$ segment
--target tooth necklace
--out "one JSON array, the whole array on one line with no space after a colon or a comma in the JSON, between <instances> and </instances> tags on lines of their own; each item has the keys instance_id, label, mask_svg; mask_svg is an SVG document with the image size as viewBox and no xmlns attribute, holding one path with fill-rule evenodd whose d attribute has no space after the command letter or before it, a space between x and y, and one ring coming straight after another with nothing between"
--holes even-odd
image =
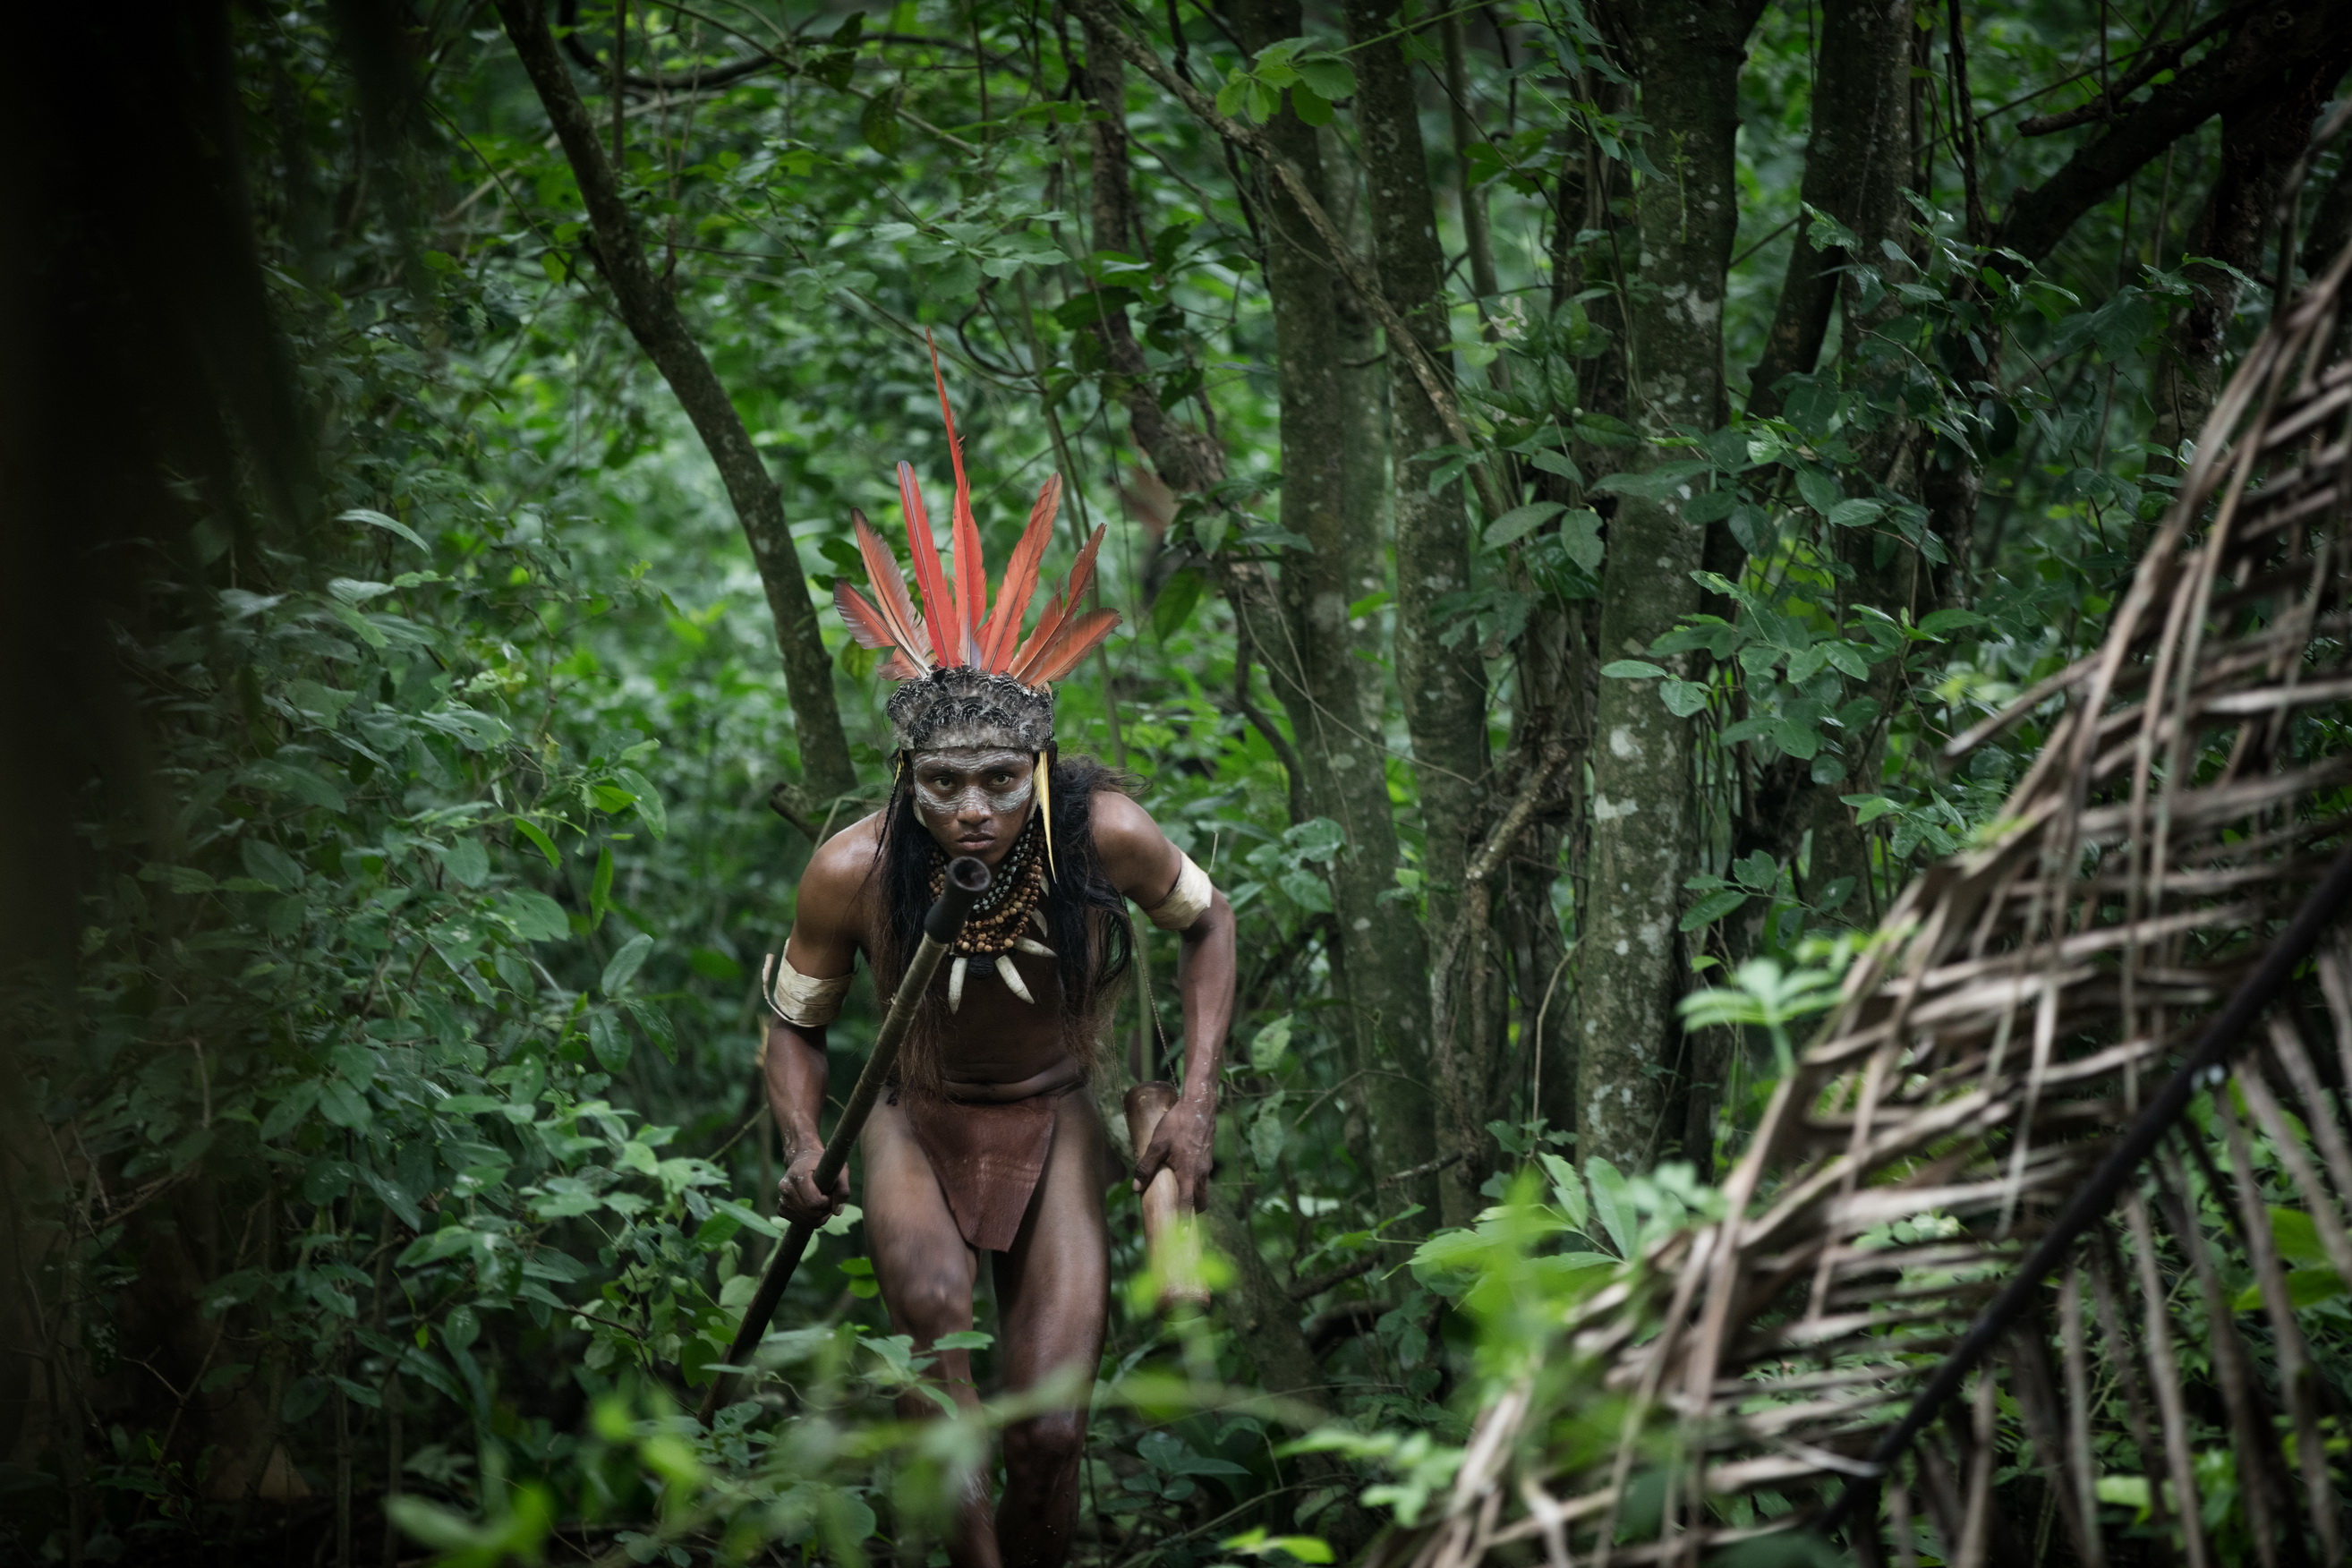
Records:
<instances>
[{"instance_id":1,"label":"tooth necklace","mask_svg":"<svg viewBox=\"0 0 2352 1568\"><path fill-rule=\"evenodd\" d=\"M959 1012L971 958L992 958L995 973L1016 996L1034 1006L1035 1001L1011 959L1013 952L1055 959L1055 952L1036 938L1050 934L1039 907L1045 897L1046 879L1040 828L1042 811L1035 811L996 870L989 892L975 904L950 952L954 954L949 975L948 998L950 1012ZM947 857L936 848L929 883L934 900L944 891Z\"/></svg>"}]
</instances>

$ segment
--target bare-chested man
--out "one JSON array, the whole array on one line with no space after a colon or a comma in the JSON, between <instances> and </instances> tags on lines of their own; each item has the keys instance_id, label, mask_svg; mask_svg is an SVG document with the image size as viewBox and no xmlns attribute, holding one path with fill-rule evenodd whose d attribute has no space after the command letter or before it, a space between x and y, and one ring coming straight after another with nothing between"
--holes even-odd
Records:
<instances>
[{"instance_id":1,"label":"bare-chested man","mask_svg":"<svg viewBox=\"0 0 2352 1568\"><path fill-rule=\"evenodd\" d=\"M826 1079L825 1029L861 952L888 996L950 856L973 856L995 879L934 983L902 1051L898 1082L875 1110L862 1136L864 1218L883 1302L919 1351L972 1324L974 1288L984 1254L994 1274L998 1364L1008 1391L1032 1388L1067 1368L1089 1390L1104 1341L1109 1276L1104 1193L1116 1172L1086 1082L1111 984L1129 961L1125 901L1181 935L1186 1087L1136 1163L1139 1185L1169 1168L1188 1208L1196 1205L1211 1164L1219 1062L1234 993L1234 921L1227 900L1099 765L1055 756L1051 689L1116 621L1108 612L1076 615L1100 531L1026 644L1020 629L1060 489L1047 481L992 614L952 597L908 468L900 482L927 617L918 622L887 547L856 520L879 607L844 587L835 599L859 641L898 650L885 670L905 679L889 701L896 776L888 805L823 845L800 884L795 923L772 982L764 1070L787 1161L779 1205L790 1220L823 1219L848 1198L846 1179L823 1194L814 1185ZM992 1518L984 1479L960 1505L949 1551L957 1568L1057 1566L1072 1544L1087 1416L1083 1392L1076 1405L1015 1422L1004 1431L1005 1490ZM985 598L958 452L957 577L970 600ZM934 1375L959 1402L977 1403L968 1351L939 1352ZM919 1394L899 1402L910 1417L934 1409Z\"/></svg>"}]
</instances>

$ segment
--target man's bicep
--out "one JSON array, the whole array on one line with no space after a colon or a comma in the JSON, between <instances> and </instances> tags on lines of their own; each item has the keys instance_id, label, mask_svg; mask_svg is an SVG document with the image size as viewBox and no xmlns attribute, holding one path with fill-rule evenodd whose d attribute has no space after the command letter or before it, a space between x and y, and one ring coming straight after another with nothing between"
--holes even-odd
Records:
<instances>
[{"instance_id":1,"label":"man's bicep","mask_svg":"<svg viewBox=\"0 0 2352 1568\"><path fill-rule=\"evenodd\" d=\"M785 952L794 969L812 977L845 976L851 973L857 947L855 914L856 884L823 856L813 861L798 889L794 921Z\"/></svg>"},{"instance_id":2,"label":"man's bicep","mask_svg":"<svg viewBox=\"0 0 2352 1568\"><path fill-rule=\"evenodd\" d=\"M1095 844L1108 877L1124 896L1147 910L1160 903L1175 884L1185 858L1145 810L1127 796L1108 794L1096 797Z\"/></svg>"}]
</instances>

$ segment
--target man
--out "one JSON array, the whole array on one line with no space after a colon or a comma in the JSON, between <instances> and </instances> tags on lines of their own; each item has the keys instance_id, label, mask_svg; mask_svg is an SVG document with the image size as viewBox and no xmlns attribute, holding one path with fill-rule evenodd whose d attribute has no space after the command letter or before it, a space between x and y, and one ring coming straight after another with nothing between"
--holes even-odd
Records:
<instances>
[{"instance_id":1,"label":"man","mask_svg":"<svg viewBox=\"0 0 2352 1568\"><path fill-rule=\"evenodd\" d=\"M955 473L954 589L942 567L910 468L898 470L925 616L918 619L887 545L853 515L877 601L840 585L835 603L860 643L895 650L883 668L903 681L889 701L895 778L889 804L822 846L800 885L793 933L769 977L765 1073L786 1160L779 1206L789 1220L822 1220L847 1199L846 1180L817 1192L826 1032L861 952L888 996L952 856L978 858L994 876L908 1031L895 1084L862 1132L865 1222L883 1303L919 1352L973 1324L973 1289L984 1253L992 1269L1000 1311L994 1342L1007 1390L1027 1390L1059 1373L1089 1391L1103 1343L1109 1278L1103 1192L1115 1173L1086 1081L1098 1047L1102 1012L1128 961L1127 899L1181 936L1186 1088L1136 1162L1138 1190L1164 1167L1174 1173L1184 1205L1196 1206L1211 1164L1218 1068L1235 991L1232 907L1103 767L1055 754L1051 689L1116 625L1116 612L1076 613L1103 531L1098 529L1026 643L1019 636L1059 499L1058 478L1043 487L992 613L951 416L947 418ZM992 1521L984 1477L959 1502L949 1551L955 1568L1053 1568L1066 1559L1076 1523L1087 1412L1079 1403L1009 1425L1004 1434L1005 1494ZM978 1403L967 1350L938 1351L933 1376L961 1404ZM935 1410L915 1393L899 1401L908 1417Z\"/></svg>"}]
</instances>

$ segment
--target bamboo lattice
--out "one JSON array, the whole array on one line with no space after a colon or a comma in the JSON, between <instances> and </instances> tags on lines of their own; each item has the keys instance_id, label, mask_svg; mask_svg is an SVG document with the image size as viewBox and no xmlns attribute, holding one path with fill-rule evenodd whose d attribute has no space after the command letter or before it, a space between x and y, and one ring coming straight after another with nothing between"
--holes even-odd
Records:
<instances>
[{"instance_id":1,"label":"bamboo lattice","mask_svg":"<svg viewBox=\"0 0 2352 1568\"><path fill-rule=\"evenodd\" d=\"M2333 1390L2315 1368L2266 1206L2301 1207L2333 1268L2352 1280L2344 1205L2352 1196L2352 946L2331 919L2310 963L2275 951L2300 906L2310 927L2347 887L2352 824L2352 363L2338 353L2348 251L2273 324L2231 379L2102 647L1950 745L1954 756L2053 704L2047 742L1979 846L1930 868L1895 904L1822 1034L1779 1089L1726 1189L1731 1220L1686 1229L1651 1247L1646 1268L1587 1302L1567 1327L1566 1348L1628 1412L1614 1451L1563 1453L1534 1376L1483 1412L1442 1515L1382 1554L1418 1568L1465 1568L1490 1556L1574 1565L1696 1561L1728 1545L1829 1521L1860 1563L2039 1558L2055 1530L2083 1563L2103 1568L2132 1522L2098 1494L2095 1426L2149 1479L2147 1528L2127 1552L2200 1567L2248 1552L2264 1567L2343 1560ZM2276 980L2200 1088L2196 1114L2167 1116L2159 1092L2267 953ZM1974 1371L1954 1357L1969 1330L2045 1236L2055 1267L2015 1289L2021 1310ZM2153 1145L2080 1231L2053 1222L2137 1125ZM2011 1517L1995 1494L1995 1465L2031 1453L2042 1519ZM1955 1392L1896 1452L1891 1435L1940 1372ZM2201 1520L2219 1475L2237 1489L2226 1542ZM2196 1433L2226 1433L2229 1465L2200 1464ZM2260 1310L2233 1300L2250 1270Z\"/></svg>"}]
</instances>

